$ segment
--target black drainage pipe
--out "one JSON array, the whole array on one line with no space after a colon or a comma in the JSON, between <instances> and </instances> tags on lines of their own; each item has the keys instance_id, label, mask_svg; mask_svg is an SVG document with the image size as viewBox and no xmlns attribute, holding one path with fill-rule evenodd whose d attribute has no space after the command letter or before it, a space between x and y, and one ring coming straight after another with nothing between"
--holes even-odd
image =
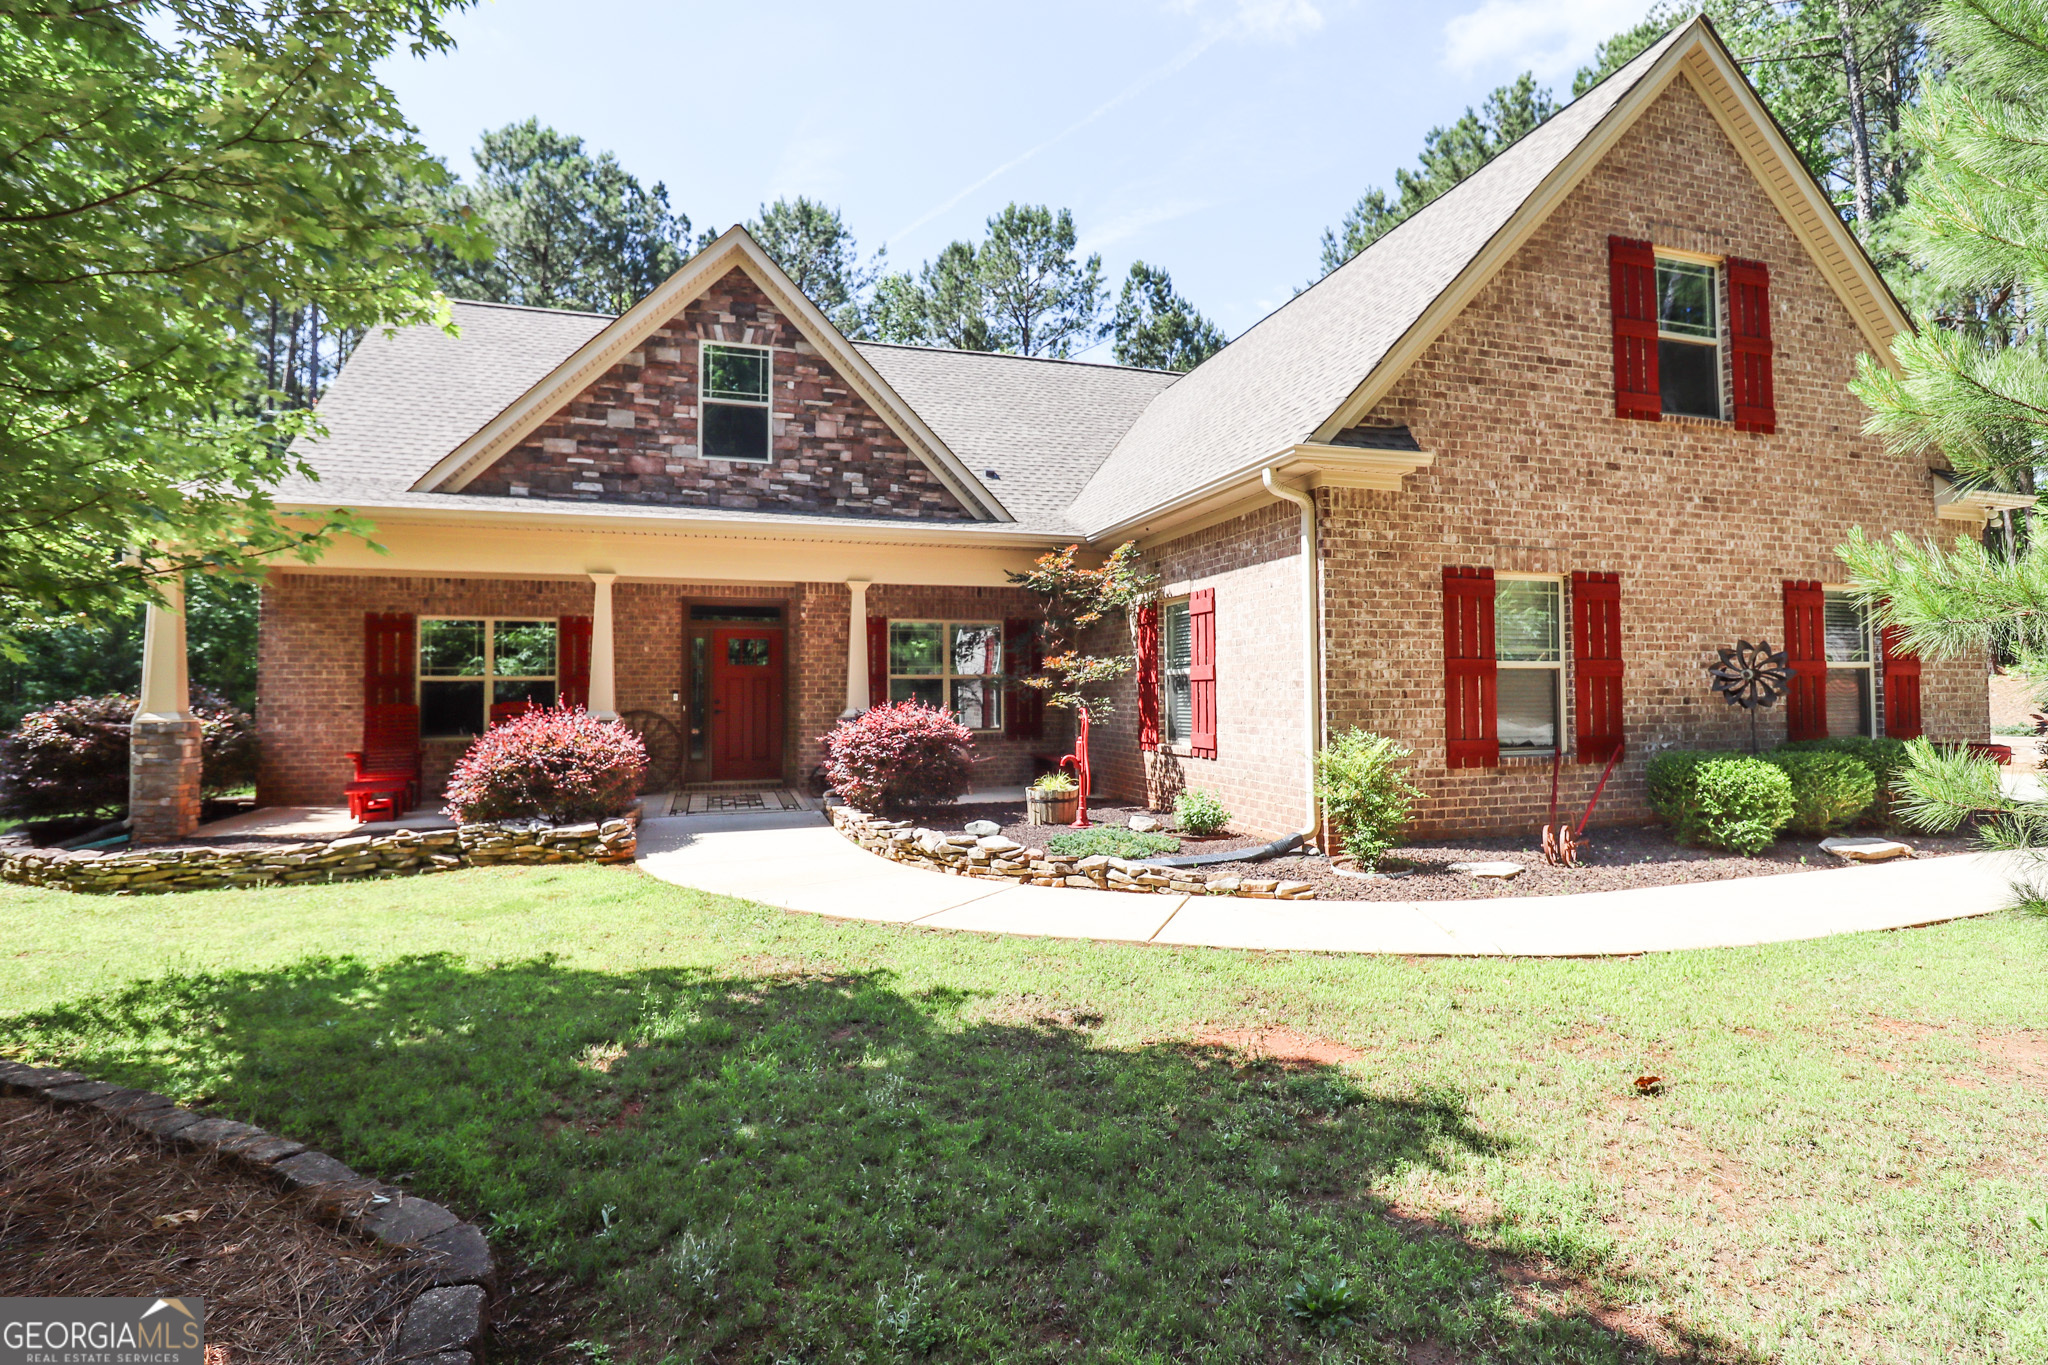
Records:
<instances>
[{"instance_id":1,"label":"black drainage pipe","mask_svg":"<svg viewBox=\"0 0 2048 1365\"><path fill-rule=\"evenodd\" d=\"M1264 860L1292 851L1302 843L1303 835L1297 832L1252 849L1231 850L1173 857L1158 857L1141 860L1147 864L1167 868L1192 868L1236 862L1255 862Z\"/></svg>"}]
</instances>

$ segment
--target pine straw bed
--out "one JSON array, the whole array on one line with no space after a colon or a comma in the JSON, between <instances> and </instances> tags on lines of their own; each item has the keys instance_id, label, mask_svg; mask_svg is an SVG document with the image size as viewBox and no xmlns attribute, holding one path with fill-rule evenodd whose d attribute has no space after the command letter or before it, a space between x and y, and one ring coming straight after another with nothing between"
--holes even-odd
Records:
<instances>
[{"instance_id":1,"label":"pine straw bed","mask_svg":"<svg viewBox=\"0 0 2048 1365\"><path fill-rule=\"evenodd\" d=\"M181 1150L82 1108L56 1110L35 1099L0 1097L0 1295L147 1297L168 1291L205 1300L208 1365L290 1361L297 1365L336 1365L379 1357L394 1336L398 1318L424 1282L424 1271L407 1257L315 1221L306 1202L225 1159Z\"/></svg>"}]
</instances>

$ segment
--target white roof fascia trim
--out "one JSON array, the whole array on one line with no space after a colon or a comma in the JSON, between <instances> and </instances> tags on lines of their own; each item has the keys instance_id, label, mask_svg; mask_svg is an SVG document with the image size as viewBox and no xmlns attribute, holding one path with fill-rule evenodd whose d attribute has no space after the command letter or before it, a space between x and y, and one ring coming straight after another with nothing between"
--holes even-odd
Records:
<instances>
[{"instance_id":1,"label":"white roof fascia trim","mask_svg":"<svg viewBox=\"0 0 2048 1365\"><path fill-rule=\"evenodd\" d=\"M1027 531L1008 523L883 521L868 523L821 519L767 523L737 518L695 517L686 518L604 511L563 512L528 510L520 500L506 499L506 508L424 507L353 503L340 508L372 520L470 527L497 527L527 531L565 530L614 532L618 534L780 540L830 540L864 543L919 545L1054 547L1077 540L1077 536ZM289 516L328 516L338 509L334 502L278 502L274 510Z\"/></svg>"},{"instance_id":2,"label":"white roof fascia trim","mask_svg":"<svg viewBox=\"0 0 2048 1365\"><path fill-rule=\"evenodd\" d=\"M1378 450L1322 443L1296 443L1242 465L1186 493L1108 525L1087 530L1088 539L1099 542L1125 535L1142 527L1144 536L1156 536L1160 530L1143 525L1181 512L1198 516L1203 505L1244 486L1262 488L1261 470L1273 466L1278 476L1305 479L1308 487L1341 487L1398 490L1405 476L1435 463L1434 452Z\"/></svg>"},{"instance_id":3,"label":"white roof fascia trim","mask_svg":"<svg viewBox=\"0 0 2048 1365\"><path fill-rule=\"evenodd\" d=\"M410 487L414 492L458 492L597 378L737 264L785 312L901 437L906 437L924 463L971 513L984 520L1013 521L1014 517L972 477L963 463L806 297L789 284L784 273L742 227L733 227L695 256L677 272L585 343L489 422L436 463Z\"/></svg>"},{"instance_id":4,"label":"white roof fascia trim","mask_svg":"<svg viewBox=\"0 0 2048 1365\"><path fill-rule=\"evenodd\" d=\"M1759 183L1803 242L1882 362L1896 368L1887 336L1876 330L1873 307L1896 334L1912 327L1806 172L1701 15L1688 23L1693 32L1676 42L1534 190L1503 227L1382 358L1343 404L1309 438L1323 442L1367 416L1472 299L1617 143L1647 107L1681 77L1695 90ZM1862 279L1872 298L1869 306L1859 303L1843 283L1844 274ZM1808 213L1797 213L1787 201L1795 198ZM1750 128L1761 146L1751 144ZM1726 100L1711 88L1720 85Z\"/></svg>"}]
</instances>

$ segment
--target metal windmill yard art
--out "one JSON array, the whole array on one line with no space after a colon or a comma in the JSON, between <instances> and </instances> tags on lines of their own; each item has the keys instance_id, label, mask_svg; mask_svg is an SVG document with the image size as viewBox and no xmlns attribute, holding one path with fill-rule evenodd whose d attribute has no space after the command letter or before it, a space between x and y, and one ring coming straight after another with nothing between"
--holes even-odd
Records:
<instances>
[{"instance_id":1,"label":"metal windmill yard art","mask_svg":"<svg viewBox=\"0 0 2048 1365\"><path fill-rule=\"evenodd\" d=\"M1786 651L1773 651L1768 641L1739 641L1733 648L1720 647L1718 662L1707 667L1713 681L1712 690L1722 694L1730 704L1743 707L1749 714L1753 754L1758 752L1757 710L1774 704L1786 692L1790 678Z\"/></svg>"}]
</instances>

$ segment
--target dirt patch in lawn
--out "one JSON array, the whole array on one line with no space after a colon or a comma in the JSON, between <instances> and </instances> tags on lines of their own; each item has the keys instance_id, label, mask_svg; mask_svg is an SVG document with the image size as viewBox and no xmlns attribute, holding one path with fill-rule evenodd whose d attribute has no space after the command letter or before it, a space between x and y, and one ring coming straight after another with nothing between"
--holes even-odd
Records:
<instances>
[{"instance_id":1,"label":"dirt patch in lawn","mask_svg":"<svg viewBox=\"0 0 2048 1365\"><path fill-rule=\"evenodd\" d=\"M416 1262L315 1221L303 1200L217 1157L183 1152L84 1109L54 1110L34 1099L0 1097L0 1287L14 1296L148 1297L171 1292L205 1299L209 1362L224 1348L229 1362L286 1361L339 1365L377 1356L395 1334L398 1317L424 1283L425 1271Z\"/></svg>"},{"instance_id":2,"label":"dirt patch in lawn","mask_svg":"<svg viewBox=\"0 0 2048 1365\"><path fill-rule=\"evenodd\" d=\"M1273 1062L1287 1069L1330 1066L1362 1060L1367 1055L1360 1049L1331 1040L1309 1036L1284 1027L1265 1028L1240 1028L1205 1032L1194 1038L1197 1045L1223 1048L1243 1054L1248 1060Z\"/></svg>"},{"instance_id":3,"label":"dirt patch in lawn","mask_svg":"<svg viewBox=\"0 0 2048 1365\"><path fill-rule=\"evenodd\" d=\"M1311 882L1318 899L1405 901L1546 896L1836 869L1841 861L1819 849L1818 839L1788 837L1757 858L1744 858L1718 850L1678 845L1661 826L1604 828L1588 831L1581 867L1566 869L1545 865L1534 837L1420 841L1399 847L1382 866L1408 875L1366 880L1337 876L1325 858L1294 856L1214 867L1247 876ZM1974 850L1970 835L1904 837L1921 858L1949 856ZM1511 879L1482 878L1449 870L1452 864L1467 862L1512 862L1524 869Z\"/></svg>"},{"instance_id":4,"label":"dirt patch in lawn","mask_svg":"<svg viewBox=\"0 0 2048 1365\"><path fill-rule=\"evenodd\" d=\"M2037 1091L2048 1092L2048 1033L2036 1031L2022 1031L2013 1033L1986 1035L1978 1040L1978 1047L1992 1062L1991 1073Z\"/></svg>"}]
</instances>

